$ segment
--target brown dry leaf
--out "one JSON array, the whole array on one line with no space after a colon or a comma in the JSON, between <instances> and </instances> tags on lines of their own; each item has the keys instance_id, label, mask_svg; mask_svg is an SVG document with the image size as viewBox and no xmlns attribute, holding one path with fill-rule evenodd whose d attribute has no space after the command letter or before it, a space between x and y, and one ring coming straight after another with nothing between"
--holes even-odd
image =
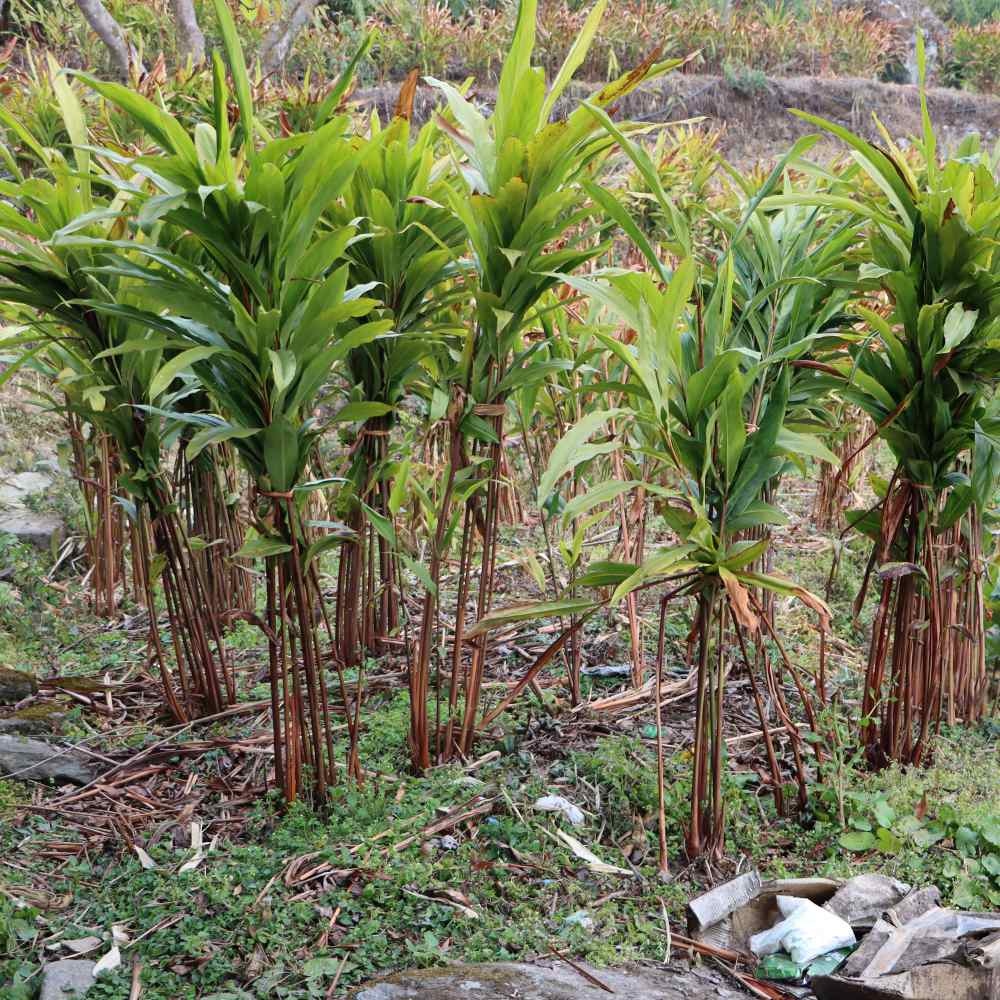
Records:
<instances>
[{"instance_id":1,"label":"brown dry leaf","mask_svg":"<svg viewBox=\"0 0 1000 1000\"><path fill-rule=\"evenodd\" d=\"M395 117L409 121L412 117L415 94L420 75L419 69L413 69L407 76L400 89L394 113Z\"/></svg>"},{"instance_id":2,"label":"brown dry leaf","mask_svg":"<svg viewBox=\"0 0 1000 1000\"><path fill-rule=\"evenodd\" d=\"M759 625L758 618L750 608L749 595L748 591L736 578L733 574L725 570L720 570L720 574L727 592L730 607L739 624L751 634L756 633Z\"/></svg>"},{"instance_id":3,"label":"brown dry leaf","mask_svg":"<svg viewBox=\"0 0 1000 1000\"><path fill-rule=\"evenodd\" d=\"M794 587L795 594L802 603L817 612L820 618L820 626L824 631L829 630L831 625L830 612L829 608L823 600L814 594L804 588L798 587Z\"/></svg>"}]
</instances>

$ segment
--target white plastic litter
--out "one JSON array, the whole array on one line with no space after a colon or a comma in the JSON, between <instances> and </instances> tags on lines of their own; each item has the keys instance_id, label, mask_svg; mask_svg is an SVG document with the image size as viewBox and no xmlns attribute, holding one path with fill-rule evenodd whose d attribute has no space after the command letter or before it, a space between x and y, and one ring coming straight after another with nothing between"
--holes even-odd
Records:
<instances>
[{"instance_id":1,"label":"white plastic litter","mask_svg":"<svg viewBox=\"0 0 1000 1000\"><path fill-rule=\"evenodd\" d=\"M570 824L577 826L583 824L585 818L583 812L574 804L562 796L552 795L539 798L534 804L533 808L537 810L561 813Z\"/></svg>"},{"instance_id":2,"label":"white plastic litter","mask_svg":"<svg viewBox=\"0 0 1000 1000\"><path fill-rule=\"evenodd\" d=\"M750 939L750 947L754 954L760 957L772 954L783 948L797 964L804 965L833 950L854 945L856 940L853 930L843 919L817 905L810 900L787 896L777 896L776 900L783 919L768 930L761 932Z\"/></svg>"}]
</instances>

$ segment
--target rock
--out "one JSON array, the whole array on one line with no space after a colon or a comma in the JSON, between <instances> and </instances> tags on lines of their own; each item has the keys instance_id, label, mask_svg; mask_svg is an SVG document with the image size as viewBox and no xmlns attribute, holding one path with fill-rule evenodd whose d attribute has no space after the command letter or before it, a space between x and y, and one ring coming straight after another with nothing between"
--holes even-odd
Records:
<instances>
[{"instance_id":1,"label":"rock","mask_svg":"<svg viewBox=\"0 0 1000 1000\"><path fill-rule=\"evenodd\" d=\"M12 735L0 734L0 773L24 780L51 780L58 783L88 784L100 774L90 760L84 758L77 752L53 743Z\"/></svg>"},{"instance_id":2,"label":"rock","mask_svg":"<svg viewBox=\"0 0 1000 1000\"><path fill-rule=\"evenodd\" d=\"M0 704L15 704L37 692L38 686L36 679L30 674L11 668L0 666Z\"/></svg>"},{"instance_id":3,"label":"rock","mask_svg":"<svg viewBox=\"0 0 1000 1000\"><path fill-rule=\"evenodd\" d=\"M843 919L854 928L871 929L885 911L899 903L910 891L911 887L890 877L878 874L866 873L848 880L823 907Z\"/></svg>"},{"instance_id":4,"label":"rock","mask_svg":"<svg viewBox=\"0 0 1000 1000\"><path fill-rule=\"evenodd\" d=\"M18 542L34 546L49 553L62 539L64 527L62 522L58 517L19 510L0 514L0 533L12 534Z\"/></svg>"},{"instance_id":5,"label":"rock","mask_svg":"<svg viewBox=\"0 0 1000 1000\"><path fill-rule=\"evenodd\" d=\"M34 705L0 718L0 734L29 736L34 735L50 736L61 731L66 717L65 711L57 704L49 702Z\"/></svg>"},{"instance_id":6,"label":"rock","mask_svg":"<svg viewBox=\"0 0 1000 1000\"><path fill-rule=\"evenodd\" d=\"M609 994L564 963L547 960L536 964L518 963L493 963L407 971L362 987L354 994L354 1000L495 1000L516 996L520 1000L607 1000ZM633 966L616 969L600 969L577 963L618 995L633 1000L691 1000L704 997L716 997L722 1000L743 1000L745 994L738 992L722 974L705 968L692 969L679 965L650 967Z\"/></svg>"},{"instance_id":7,"label":"rock","mask_svg":"<svg viewBox=\"0 0 1000 1000\"><path fill-rule=\"evenodd\" d=\"M96 950L102 946L102 939L96 936L87 936L80 938L63 940L61 943L66 949L77 955L87 954Z\"/></svg>"},{"instance_id":8,"label":"rock","mask_svg":"<svg viewBox=\"0 0 1000 1000\"><path fill-rule=\"evenodd\" d=\"M83 997L95 983L94 973L95 962L81 959L67 959L48 964L43 968L39 1000L66 1000L73 997Z\"/></svg>"},{"instance_id":9,"label":"rock","mask_svg":"<svg viewBox=\"0 0 1000 1000\"><path fill-rule=\"evenodd\" d=\"M23 507L25 498L33 494L44 493L53 485L51 476L38 472L23 472L10 476L4 477L0 482L0 506L7 507Z\"/></svg>"},{"instance_id":10,"label":"rock","mask_svg":"<svg viewBox=\"0 0 1000 1000\"><path fill-rule=\"evenodd\" d=\"M10 735L23 736L44 735L53 731L51 727L41 720L31 719L21 719L16 715L0 718L0 735Z\"/></svg>"}]
</instances>

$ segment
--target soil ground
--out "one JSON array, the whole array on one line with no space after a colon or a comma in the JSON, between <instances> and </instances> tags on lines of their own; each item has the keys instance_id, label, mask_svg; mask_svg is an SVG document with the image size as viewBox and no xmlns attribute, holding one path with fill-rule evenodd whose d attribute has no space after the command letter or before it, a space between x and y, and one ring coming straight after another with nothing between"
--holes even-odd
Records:
<instances>
[{"instance_id":1,"label":"soil ground","mask_svg":"<svg viewBox=\"0 0 1000 1000\"><path fill-rule=\"evenodd\" d=\"M919 93L915 86L878 83L868 79L795 77L781 78L755 77L742 82L720 76L674 73L629 95L620 103L618 117L653 122L668 122L701 117L706 126L723 127L722 153L742 167L767 162L783 154L798 137L817 132L816 127L792 115L794 109L805 111L855 131L876 142L882 142L873 115L897 138L918 135L921 129ZM1000 98L945 88L930 88L927 93L929 110L943 146L955 145L968 133L977 130L990 145L1000 136ZM358 91L353 98L364 106L378 107L382 115L391 114L398 91L394 86ZM426 86L419 87L414 109L418 120L425 120L437 103L437 92ZM810 154L816 161L843 153L844 146L826 138ZM574 85L562 102L563 109L595 88ZM488 106L495 92L475 87L473 96Z\"/></svg>"}]
</instances>

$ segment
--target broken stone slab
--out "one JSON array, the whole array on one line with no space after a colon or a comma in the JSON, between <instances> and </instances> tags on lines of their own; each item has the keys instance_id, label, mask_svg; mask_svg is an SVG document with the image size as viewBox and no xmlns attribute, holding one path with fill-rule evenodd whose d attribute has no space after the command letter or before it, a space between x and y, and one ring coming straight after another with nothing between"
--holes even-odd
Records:
<instances>
[{"instance_id":1,"label":"broken stone slab","mask_svg":"<svg viewBox=\"0 0 1000 1000\"><path fill-rule=\"evenodd\" d=\"M66 959L48 964L43 967L39 1000L68 1000L73 997L83 997L95 983L94 971L96 963L90 960L78 959Z\"/></svg>"},{"instance_id":2,"label":"broken stone slab","mask_svg":"<svg viewBox=\"0 0 1000 1000\"><path fill-rule=\"evenodd\" d=\"M610 993L587 980L575 969L561 962L546 961L537 963L492 963L406 971L361 987L353 994L354 1000L497 1000L516 997L520 1000L607 1000ZM613 969L597 968L581 963L575 963L619 996L631 1000L744 1000L745 995L719 972L705 968L690 968L677 964L653 968L639 965Z\"/></svg>"},{"instance_id":3,"label":"broken stone slab","mask_svg":"<svg viewBox=\"0 0 1000 1000\"><path fill-rule=\"evenodd\" d=\"M880 977L874 980L850 980L840 976L814 977L810 983L819 1000L1000 1000L1000 973L996 970L978 970L948 962L940 962L922 966L904 973Z\"/></svg>"},{"instance_id":4,"label":"broken stone slab","mask_svg":"<svg viewBox=\"0 0 1000 1000\"><path fill-rule=\"evenodd\" d=\"M40 472L23 472L18 474L4 477L0 482L0 507L23 507L25 498L31 495L46 492L52 485L52 477Z\"/></svg>"},{"instance_id":5,"label":"broken stone slab","mask_svg":"<svg viewBox=\"0 0 1000 1000\"><path fill-rule=\"evenodd\" d=\"M35 678L30 674L11 668L0 666L0 704L15 704L36 693L38 689L38 684Z\"/></svg>"},{"instance_id":6,"label":"broken stone slab","mask_svg":"<svg viewBox=\"0 0 1000 1000\"><path fill-rule=\"evenodd\" d=\"M838 916L856 929L870 929L887 910L901 902L911 889L910 885L884 875L868 873L850 878L822 907Z\"/></svg>"},{"instance_id":7,"label":"broken stone slab","mask_svg":"<svg viewBox=\"0 0 1000 1000\"><path fill-rule=\"evenodd\" d=\"M61 732L67 714L54 705L45 705L43 711L41 706L36 705L0 718L0 734L12 735L48 737Z\"/></svg>"},{"instance_id":8,"label":"broken stone slab","mask_svg":"<svg viewBox=\"0 0 1000 1000\"><path fill-rule=\"evenodd\" d=\"M820 1000L979 1000L1000 1000L1000 970L991 965L993 935L1000 930L1000 914L962 912L932 905L899 927L886 920L878 920L870 933L837 975L814 977L810 983Z\"/></svg>"},{"instance_id":9,"label":"broken stone slab","mask_svg":"<svg viewBox=\"0 0 1000 1000\"><path fill-rule=\"evenodd\" d=\"M100 771L90 759L85 759L76 750L40 740L13 735L0 734L0 774L24 780L52 781L58 784L67 783L85 785L98 778Z\"/></svg>"},{"instance_id":10,"label":"broken stone slab","mask_svg":"<svg viewBox=\"0 0 1000 1000\"><path fill-rule=\"evenodd\" d=\"M1000 931L996 931L974 943L970 942L967 948L965 959L970 965L993 970L1000 968Z\"/></svg>"},{"instance_id":11,"label":"broken stone slab","mask_svg":"<svg viewBox=\"0 0 1000 1000\"><path fill-rule=\"evenodd\" d=\"M33 546L50 553L62 540L64 528L63 522L57 517L51 515L34 513L29 511L16 510L8 513L0 513L0 533L12 534L19 543Z\"/></svg>"},{"instance_id":12,"label":"broken stone slab","mask_svg":"<svg viewBox=\"0 0 1000 1000\"><path fill-rule=\"evenodd\" d=\"M911 892L897 904L886 911L885 917L893 926L901 926L922 915L934 907L939 907L941 903L941 892L936 886L928 886Z\"/></svg>"}]
</instances>

